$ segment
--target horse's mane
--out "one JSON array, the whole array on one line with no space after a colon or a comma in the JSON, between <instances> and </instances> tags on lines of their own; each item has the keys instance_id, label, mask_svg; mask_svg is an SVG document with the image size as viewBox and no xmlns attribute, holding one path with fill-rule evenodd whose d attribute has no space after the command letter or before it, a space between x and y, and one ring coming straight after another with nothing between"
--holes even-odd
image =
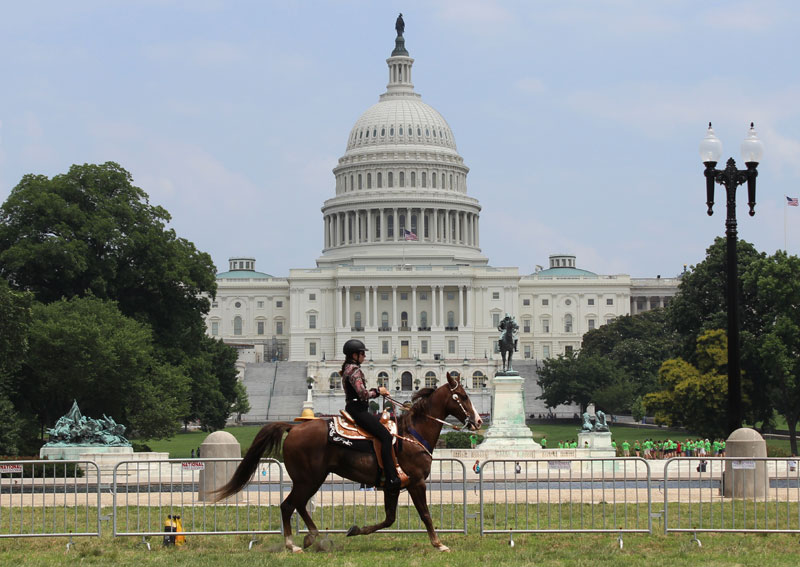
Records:
<instances>
[{"instance_id":1,"label":"horse's mane","mask_svg":"<svg viewBox=\"0 0 800 567\"><path fill-rule=\"evenodd\" d=\"M415 392L412 396L412 407L397 418L398 428L400 432L406 432L411 425L419 416L423 416L429 413L430 399L436 388L425 387Z\"/></svg>"}]
</instances>

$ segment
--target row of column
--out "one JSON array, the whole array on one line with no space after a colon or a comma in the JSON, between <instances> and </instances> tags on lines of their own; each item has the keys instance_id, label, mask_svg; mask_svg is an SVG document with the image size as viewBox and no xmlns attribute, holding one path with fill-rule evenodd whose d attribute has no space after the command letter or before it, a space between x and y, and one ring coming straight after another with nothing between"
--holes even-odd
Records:
<instances>
[{"instance_id":1,"label":"row of column","mask_svg":"<svg viewBox=\"0 0 800 567\"><path fill-rule=\"evenodd\" d=\"M432 328L441 328L445 326L445 286L432 286L410 286L411 300L411 318L408 325L415 332L418 328L418 316L417 299L419 291L427 291L431 298L431 314L428 326ZM358 286L358 291L363 290L365 307L364 327L379 327L378 294L388 291L388 287L368 286ZM337 291L338 296L337 307L337 323L340 328L351 328L351 296L354 291L353 286L338 286ZM472 288L468 286L457 286L458 294L458 318L453 325L465 327L472 325ZM394 285L391 289L392 295L392 316L389 322L391 330L396 332L399 328L398 307L398 286ZM452 287L448 286L448 291L456 291Z\"/></svg>"},{"instance_id":2,"label":"row of column","mask_svg":"<svg viewBox=\"0 0 800 567\"><path fill-rule=\"evenodd\" d=\"M665 307L669 301L669 297L657 296L631 296L630 300L631 302L631 307L630 311L632 316L633 315L647 311L652 309ZM643 300L644 301L644 305L643 309L639 309L639 302ZM654 305L653 299L657 299L657 304Z\"/></svg>"},{"instance_id":3,"label":"row of column","mask_svg":"<svg viewBox=\"0 0 800 567\"><path fill-rule=\"evenodd\" d=\"M441 243L460 244L479 248L479 214L470 212L435 208L396 208L364 209L352 211L326 214L324 218L325 249L354 244L403 241L405 237L403 230L409 230L416 235L418 241Z\"/></svg>"}]
</instances>

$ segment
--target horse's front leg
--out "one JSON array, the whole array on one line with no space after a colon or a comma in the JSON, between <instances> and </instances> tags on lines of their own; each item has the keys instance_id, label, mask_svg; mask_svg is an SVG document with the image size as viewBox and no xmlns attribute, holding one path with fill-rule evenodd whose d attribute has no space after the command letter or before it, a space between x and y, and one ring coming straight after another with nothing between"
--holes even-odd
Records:
<instances>
[{"instance_id":1,"label":"horse's front leg","mask_svg":"<svg viewBox=\"0 0 800 567\"><path fill-rule=\"evenodd\" d=\"M367 535L384 528L391 526L395 520L399 496L399 491L384 491L385 518L383 522L371 526L361 527L354 525L347 531L347 536Z\"/></svg>"},{"instance_id":2,"label":"horse's front leg","mask_svg":"<svg viewBox=\"0 0 800 567\"><path fill-rule=\"evenodd\" d=\"M433 525L432 519L427 505L426 490L426 486L423 480L411 487L407 488L418 513L425 526L429 536L431 543L438 551L448 552L451 550L440 541Z\"/></svg>"}]
</instances>

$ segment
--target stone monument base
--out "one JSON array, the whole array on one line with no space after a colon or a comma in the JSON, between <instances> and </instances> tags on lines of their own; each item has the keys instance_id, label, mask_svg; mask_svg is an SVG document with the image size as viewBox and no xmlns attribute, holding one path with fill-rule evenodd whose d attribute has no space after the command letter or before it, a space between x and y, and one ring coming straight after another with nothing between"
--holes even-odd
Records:
<instances>
[{"instance_id":1,"label":"stone monument base","mask_svg":"<svg viewBox=\"0 0 800 567\"><path fill-rule=\"evenodd\" d=\"M612 439L611 432L587 432L581 431L578 435L578 448L589 452L583 454L589 458L612 458L616 456L616 450L611 446Z\"/></svg>"},{"instance_id":2,"label":"stone monument base","mask_svg":"<svg viewBox=\"0 0 800 567\"><path fill-rule=\"evenodd\" d=\"M490 451L511 451L516 452L541 450L541 446L533 439L531 431L525 423L525 415L523 395L523 385L524 379L516 372L512 370L496 374L494 381L494 398L491 424L484 437L484 441L479 445L479 450Z\"/></svg>"},{"instance_id":3,"label":"stone monument base","mask_svg":"<svg viewBox=\"0 0 800 567\"><path fill-rule=\"evenodd\" d=\"M117 460L124 460L131 457L134 452L131 446L80 445L49 446L46 445L41 448L39 453L40 459L59 460L93 460L86 457L85 455L113 455L120 458Z\"/></svg>"}]
</instances>

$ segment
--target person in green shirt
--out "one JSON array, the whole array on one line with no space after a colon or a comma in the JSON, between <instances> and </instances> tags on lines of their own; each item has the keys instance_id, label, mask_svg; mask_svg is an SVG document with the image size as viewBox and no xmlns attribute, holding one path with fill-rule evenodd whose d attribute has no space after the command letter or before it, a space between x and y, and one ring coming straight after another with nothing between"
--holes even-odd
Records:
<instances>
[{"instance_id":1,"label":"person in green shirt","mask_svg":"<svg viewBox=\"0 0 800 567\"><path fill-rule=\"evenodd\" d=\"M635 456L639 458L641 451L641 445L639 441L640 440L635 440L634 444L634 448Z\"/></svg>"},{"instance_id":2,"label":"person in green shirt","mask_svg":"<svg viewBox=\"0 0 800 567\"><path fill-rule=\"evenodd\" d=\"M558 443L558 447L559 449L563 449L564 445L563 441L559 440Z\"/></svg>"},{"instance_id":3,"label":"person in green shirt","mask_svg":"<svg viewBox=\"0 0 800 567\"><path fill-rule=\"evenodd\" d=\"M626 440L622 442L622 446L623 456L625 457L629 457L630 455L630 443Z\"/></svg>"},{"instance_id":4,"label":"person in green shirt","mask_svg":"<svg viewBox=\"0 0 800 567\"><path fill-rule=\"evenodd\" d=\"M546 437L543 436L541 440L540 439L540 444L543 449L546 449L547 447L547 441Z\"/></svg>"}]
</instances>

